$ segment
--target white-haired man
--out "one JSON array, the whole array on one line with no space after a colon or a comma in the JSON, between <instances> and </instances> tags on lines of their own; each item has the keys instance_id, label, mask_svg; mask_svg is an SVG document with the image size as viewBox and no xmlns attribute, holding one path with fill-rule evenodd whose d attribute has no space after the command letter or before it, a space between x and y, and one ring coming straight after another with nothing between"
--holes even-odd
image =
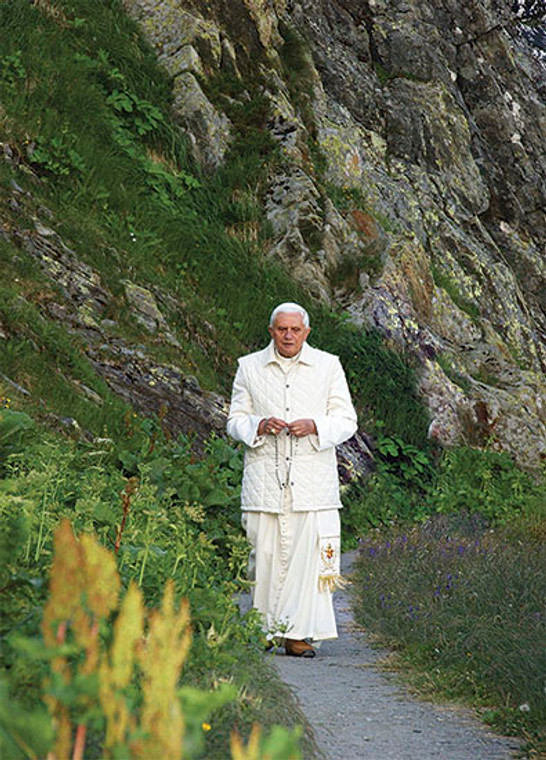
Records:
<instances>
[{"instance_id":1,"label":"white-haired man","mask_svg":"<svg viewBox=\"0 0 546 760\"><path fill-rule=\"evenodd\" d=\"M356 417L343 370L337 356L310 347L306 340L310 332L308 313L296 303L282 303L272 312L269 328L271 342L265 349L240 358L234 383L227 429L231 436L245 444L245 460L241 502L244 524L252 549L250 564L254 574L253 605L262 613L269 642L283 638L286 654L313 658L315 651L310 642L338 637L332 603L332 591L341 581L339 566L340 523L339 518L340 499L335 447L352 436L356 430Z\"/></svg>"}]
</instances>

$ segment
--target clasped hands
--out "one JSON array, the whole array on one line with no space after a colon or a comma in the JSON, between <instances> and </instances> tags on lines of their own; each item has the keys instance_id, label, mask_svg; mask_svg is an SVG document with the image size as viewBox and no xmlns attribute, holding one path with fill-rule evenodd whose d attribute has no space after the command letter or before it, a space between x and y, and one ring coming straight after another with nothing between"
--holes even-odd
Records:
<instances>
[{"instance_id":1,"label":"clasped hands","mask_svg":"<svg viewBox=\"0 0 546 760\"><path fill-rule=\"evenodd\" d=\"M308 435L318 433L314 419L299 419L289 423L281 419L274 417L261 419L258 429L258 435L263 435L268 434L277 435L284 430L288 430L288 432L296 437L303 437Z\"/></svg>"}]
</instances>

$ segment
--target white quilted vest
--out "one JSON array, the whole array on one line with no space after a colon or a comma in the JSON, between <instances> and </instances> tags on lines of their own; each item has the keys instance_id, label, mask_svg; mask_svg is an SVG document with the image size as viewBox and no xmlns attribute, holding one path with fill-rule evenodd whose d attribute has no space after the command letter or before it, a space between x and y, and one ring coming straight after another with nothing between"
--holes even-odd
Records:
<instances>
[{"instance_id":1,"label":"white quilted vest","mask_svg":"<svg viewBox=\"0 0 546 760\"><path fill-rule=\"evenodd\" d=\"M241 505L244 511L281 512L287 488L291 493L294 511L322 510L342 507L339 492L335 446L352 435L356 428L356 416L351 403L343 371L337 357L304 344L300 360L285 374L274 357L273 347L240 358L228 423L228 431L233 437L246 443ZM317 424L318 434L299 438L282 433L277 436L268 435L256 438L256 430L260 420L271 415L290 422L302 418L313 418Z\"/></svg>"}]
</instances>

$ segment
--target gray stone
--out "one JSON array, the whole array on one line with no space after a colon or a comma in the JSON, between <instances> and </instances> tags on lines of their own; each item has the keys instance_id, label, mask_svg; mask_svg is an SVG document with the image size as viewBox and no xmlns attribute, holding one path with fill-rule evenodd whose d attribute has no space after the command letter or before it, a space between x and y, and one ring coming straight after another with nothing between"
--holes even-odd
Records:
<instances>
[{"instance_id":1,"label":"gray stone","mask_svg":"<svg viewBox=\"0 0 546 760\"><path fill-rule=\"evenodd\" d=\"M329 289L323 263L320 259L323 254L323 219L322 210L319 202L320 194L314 182L301 168L294 166L290 171L277 174L270 180L265 199L265 210L273 231L273 242L267 255L278 257L290 268L292 276L306 286L319 298L329 299Z\"/></svg>"},{"instance_id":2,"label":"gray stone","mask_svg":"<svg viewBox=\"0 0 546 760\"><path fill-rule=\"evenodd\" d=\"M369 445L372 441L367 441L364 434L357 433L349 440L337 447L337 454L338 470L342 491L344 486L348 486L363 479L371 473L375 467L373 454Z\"/></svg>"},{"instance_id":3,"label":"gray stone","mask_svg":"<svg viewBox=\"0 0 546 760\"><path fill-rule=\"evenodd\" d=\"M175 77L173 90L174 96L174 108L178 121L187 131L191 139L196 158L202 165L211 170L215 169L222 163L230 142L230 122L226 116L218 112L207 98L194 75L190 71L186 71Z\"/></svg>"},{"instance_id":4,"label":"gray stone","mask_svg":"<svg viewBox=\"0 0 546 760\"><path fill-rule=\"evenodd\" d=\"M104 402L100 395L90 388L81 382L75 381L74 383L78 390L80 390L86 398L99 406L102 406Z\"/></svg>"},{"instance_id":5,"label":"gray stone","mask_svg":"<svg viewBox=\"0 0 546 760\"><path fill-rule=\"evenodd\" d=\"M196 49L190 44L186 44L169 58L169 69L173 76L177 76L184 72L188 71L203 78L205 75L203 64Z\"/></svg>"},{"instance_id":6,"label":"gray stone","mask_svg":"<svg viewBox=\"0 0 546 760\"><path fill-rule=\"evenodd\" d=\"M158 307L154 296L151 291L128 280L123 280L126 298L130 305L136 320L150 333L154 333L159 329L166 329L166 320Z\"/></svg>"},{"instance_id":7,"label":"gray stone","mask_svg":"<svg viewBox=\"0 0 546 760\"><path fill-rule=\"evenodd\" d=\"M38 260L44 271L62 290L67 298L75 305L87 309L89 313L97 316L101 314L110 298L108 291L102 286L100 276L89 266L80 260L53 229L45 226L36 220L34 230L18 229L15 234L15 241L29 253Z\"/></svg>"},{"instance_id":8,"label":"gray stone","mask_svg":"<svg viewBox=\"0 0 546 760\"><path fill-rule=\"evenodd\" d=\"M5 382L18 393L29 398L31 395L30 391L19 384L4 374L0 372L0 376L4 382Z\"/></svg>"}]
</instances>

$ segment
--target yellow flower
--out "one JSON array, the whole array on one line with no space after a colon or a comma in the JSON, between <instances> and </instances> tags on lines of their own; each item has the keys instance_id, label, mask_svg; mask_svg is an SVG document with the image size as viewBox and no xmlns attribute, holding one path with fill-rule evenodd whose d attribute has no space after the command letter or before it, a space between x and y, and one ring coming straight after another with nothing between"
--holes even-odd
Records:
<instances>
[{"instance_id":1,"label":"yellow flower","mask_svg":"<svg viewBox=\"0 0 546 760\"><path fill-rule=\"evenodd\" d=\"M202 725L202 730L206 732L210 731L211 729L211 725L205 722L203 722Z\"/></svg>"}]
</instances>

